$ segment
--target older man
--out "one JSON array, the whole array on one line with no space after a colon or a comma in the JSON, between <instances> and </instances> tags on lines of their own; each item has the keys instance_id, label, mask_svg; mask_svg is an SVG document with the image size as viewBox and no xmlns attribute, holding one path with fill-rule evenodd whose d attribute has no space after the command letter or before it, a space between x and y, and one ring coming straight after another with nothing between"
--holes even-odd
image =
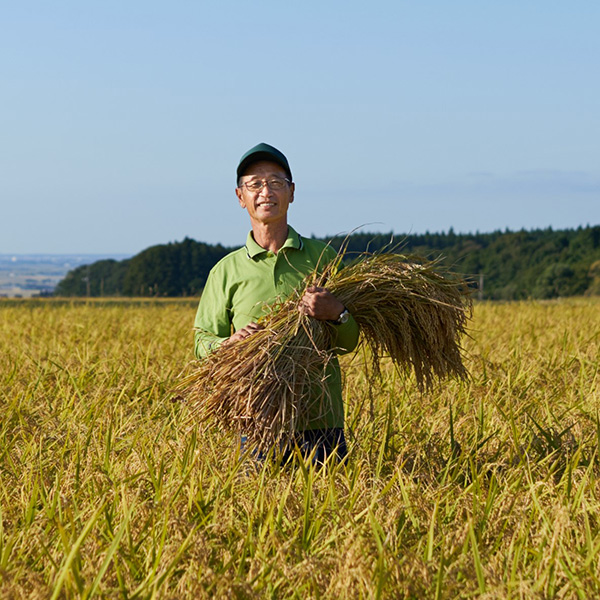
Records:
<instances>
[{"instance_id":1,"label":"older man","mask_svg":"<svg viewBox=\"0 0 600 600\"><path fill-rule=\"evenodd\" d=\"M257 322L271 303L288 298L308 273L322 269L335 258L335 251L320 241L301 237L288 223L288 208L294 200L295 189L289 164L285 156L272 146L261 142L243 155L237 169L237 187L235 191L241 208L247 210L252 225L245 246L231 253L217 263L210 273L199 304L195 322L195 354L202 358L222 344L233 344L253 334L261 328ZM340 364L335 358L328 366L327 379L331 401L329 407L317 407L295 435L295 442L305 454L315 451L316 460L321 461L336 451L339 459L346 455ZM357 344L359 332L357 324L341 302L325 288L315 286L306 289L298 308L310 317L335 323L336 336L335 345L337 353L351 352Z\"/></svg>"}]
</instances>

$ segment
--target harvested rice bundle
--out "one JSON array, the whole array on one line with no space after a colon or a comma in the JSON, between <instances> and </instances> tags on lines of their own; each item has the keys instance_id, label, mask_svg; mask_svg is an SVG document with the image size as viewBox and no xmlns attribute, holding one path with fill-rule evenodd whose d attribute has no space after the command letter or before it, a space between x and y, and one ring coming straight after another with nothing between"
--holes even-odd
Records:
<instances>
[{"instance_id":1,"label":"harvested rice bundle","mask_svg":"<svg viewBox=\"0 0 600 600\"><path fill-rule=\"evenodd\" d=\"M262 321L264 329L234 344L223 346L201 362L197 371L183 381L179 386L202 420L213 419L222 427L245 433L250 443L262 450L289 439L317 402L325 412L330 401L325 380L326 367L336 351L332 347L335 332L334 325L308 317L299 312L298 305L304 290L310 285L325 286L346 306L360 326L362 343L369 347L375 374L380 374L379 361L387 355L403 372L413 370L420 388L430 387L436 379L451 376L466 377L466 371L461 358L460 341L469 317L471 304L465 282L439 273L435 262L422 262L406 255L365 253L351 264L340 270L341 255L320 275L315 273L307 277L303 289L275 308Z\"/></svg>"},{"instance_id":2,"label":"harvested rice bundle","mask_svg":"<svg viewBox=\"0 0 600 600\"><path fill-rule=\"evenodd\" d=\"M420 388L431 387L435 379L454 375L460 377L466 376L460 349L460 339L466 330L466 325L471 313L471 305L468 288L465 282L436 271L437 262L418 262L416 258L395 254L368 254L333 275L327 283L332 292L344 303L360 326L363 340L371 350L374 370L379 373L379 360L387 355L402 370L413 369Z\"/></svg>"}]
</instances>

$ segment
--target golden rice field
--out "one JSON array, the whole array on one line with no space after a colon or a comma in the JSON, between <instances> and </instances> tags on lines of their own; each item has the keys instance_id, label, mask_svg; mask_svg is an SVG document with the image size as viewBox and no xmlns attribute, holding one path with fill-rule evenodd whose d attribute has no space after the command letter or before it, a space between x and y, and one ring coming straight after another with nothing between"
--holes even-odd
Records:
<instances>
[{"instance_id":1,"label":"golden rice field","mask_svg":"<svg viewBox=\"0 0 600 600\"><path fill-rule=\"evenodd\" d=\"M465 348L469 382L447 381L433 392L419 393L415 383L384 367L383 380L375 386L366 379L361 354L345 358L349 463L319 471L301 464L282 469L270 464L257 469L247 457L239 461L235 438L190 424L190 409L170 392L182 370L191 368L193 301L69 302L42 300L0 301L0 599L41 598L590 598L600 597L600 298L500 304L477 304Z\"/></svg>"}]
</instances>

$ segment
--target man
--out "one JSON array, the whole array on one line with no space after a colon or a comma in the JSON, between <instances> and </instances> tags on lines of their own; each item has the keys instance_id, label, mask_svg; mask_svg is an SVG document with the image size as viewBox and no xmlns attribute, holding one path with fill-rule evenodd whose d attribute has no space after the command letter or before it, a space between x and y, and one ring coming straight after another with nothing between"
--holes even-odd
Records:
<instances>
[{"instance_id":1,"label":"man","mask_svg":"<svg viewBox=\"0 0 600 600\"><path fill-rule=\"evenodd\" d=\"M249 213L251 227L245 246L231 253L217 263L210 273L199 304L195 322L195 354L199 359L224 344L233 344L257 332L262 327L257 322L270 304L287 298L301 283L304 277L316 269L320 271L336 257L335 251L322 242L301 237L288 223L288 208L294 200L295 186L287 159L279 150L262 142L243 155L238 166L236 194L241 207ZM335 357L327 367L327 381L332 404L310 415L295 436L295 442L306 455L315 450L315 460L322 462L335 451L340 459L346 455L340 364ZM338 353L351 352L357 344L359 332L356 322L338 299L325 288L313 286L307 289L299 304L299 310L313 318L334 323L336 337L334 345Z\"/></svg>"}]
</instances>

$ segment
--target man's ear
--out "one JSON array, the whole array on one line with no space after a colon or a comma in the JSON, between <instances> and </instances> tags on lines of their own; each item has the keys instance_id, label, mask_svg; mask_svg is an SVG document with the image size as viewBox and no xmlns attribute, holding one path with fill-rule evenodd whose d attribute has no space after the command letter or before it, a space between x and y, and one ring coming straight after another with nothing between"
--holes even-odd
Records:
<instances>
[{"instance_id":1,"label":"man's ear","mask_svg":"<svg viewBox=\"0 0 600 600\"><path fill-rule=\"evenodd\" d=\"M291 192L290 197L290 201L288 202L292 203L294 201L295 183L291 183L290 186L290 190Z\"/></svg>"},{"instance_id":2,"label":"man's ear","mask_svg":"<svg viewBox=\"0 0 600 600\"><path fill-rule=\"evenodd\" d=\"M246 208L246 204L243 198L243 194L241 188L237 187L235 190L236 195L238 199L238 201L241 207L245 209Z\"/></svg>"}]
</instances>

